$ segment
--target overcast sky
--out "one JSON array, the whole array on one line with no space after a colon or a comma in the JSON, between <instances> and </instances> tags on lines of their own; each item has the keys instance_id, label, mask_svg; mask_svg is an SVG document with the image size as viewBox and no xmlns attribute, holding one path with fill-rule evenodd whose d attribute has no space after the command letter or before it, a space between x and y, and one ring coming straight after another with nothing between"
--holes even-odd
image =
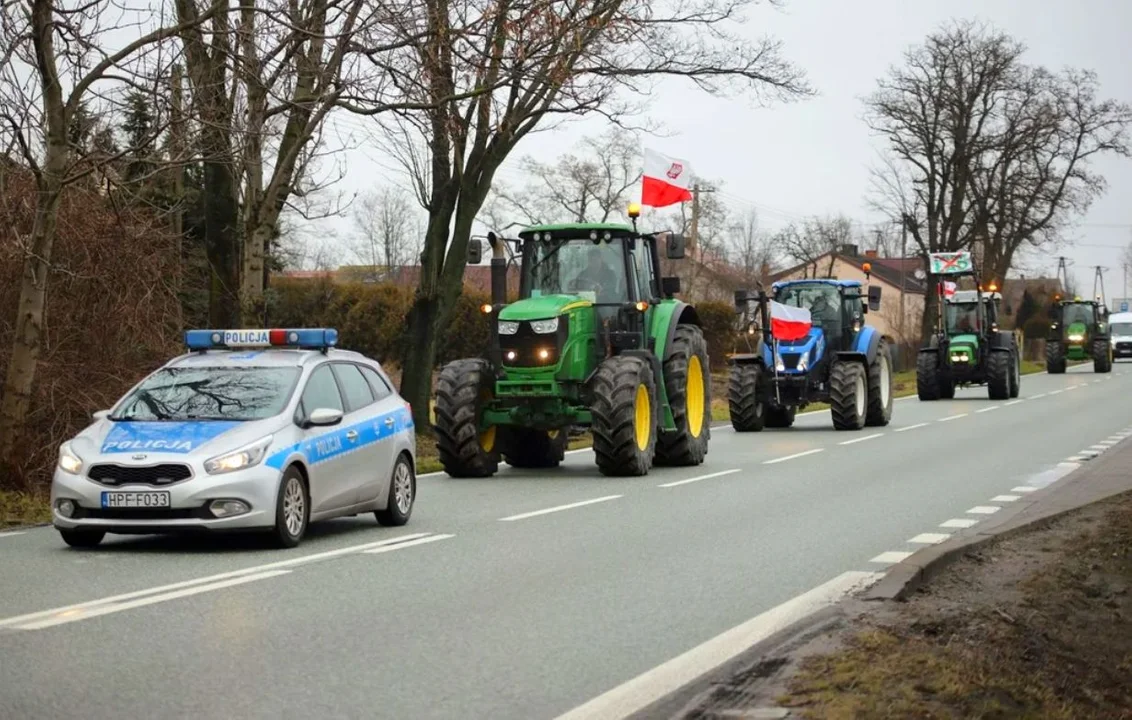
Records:
<instances>
[{"instance_id":1,"label":"overcast sky","mask_svg":"<svg viewBox=\"0 0 1132 720\"><path fill-rule=\"evenodd\" d=\"M1132 25L1132 2L1122 0L790 0L781 12L764 6L752 10L743 31L755 36L768 33L784 41L786 57L803 67L820 95L797 103L760 108L744 97L715 99L681 82L669 82L656 94L651 114L666 125L671 137L648 139L648 144L662 152L688 160L698 176L724 181L724 198L738 211L757 209L761 227L771 230L808 215L843 212L865 225L878 221L865 202L869 168L876 162L878 144L862 120L862 97L871 91L890 65L901 62L902 53L952 17L987 20L1028 45L1027 62L1055 68L1074 66L1097 71L1104 95L1132 102L1132 78L1129 71L1128 32ZM1121 295L1120 249L1132 239L1132 161L1112 158L1097 164L1111 185L1073 232L1074 246L1064 248L1083 291L1092 290L1092 264L1113 268L1105 277L1108 297ZM500 176L512 182L523 176L513 168L520 156L529 154L546 161L569 149L578 137L605 129L599 121L581 121L554 133L536 134L524 140ZM345 162L347 176L337 190L349 193L405 180L390 171L375 149L352 150ZM1057 258L1043 256L1032 263L1052 276ZM351 232L348 220L329 220L339 237ZM361 121L349 117L343 126L357 127Z\"/></svg>"}]
</instances>

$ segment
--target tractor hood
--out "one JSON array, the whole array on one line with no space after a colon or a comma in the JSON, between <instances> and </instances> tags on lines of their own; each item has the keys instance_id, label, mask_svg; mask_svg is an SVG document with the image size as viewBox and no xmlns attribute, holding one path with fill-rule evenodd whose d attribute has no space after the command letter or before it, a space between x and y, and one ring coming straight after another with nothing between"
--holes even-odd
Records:
<instances>
[{"instance_id":1,"label":"tractor hood","mask_svg":"<svg viewBox=\"0 0 1132 720\"><path fill-rule=\"evenodd\" d=\"M517 321L547 319L556 317L571 309L585 305L589 305L593 302L578 295L566 294L553 294L519 300L504 307L499 314L499 320Z\"/></svg>"},{"instance_id":2,"label":"tractor hood","mask_svg":"<svg viewBox=\"0 0 1132 720\"><path fill-rule=\"evenodd\" d=\"M962 355L966 354L966 362L972 363L976 362L977 355L978 339L976 335L964 333L953 336L949 339L948 348L951 362L962 362Z\"/></svg>"},{"instance_id":3,"label":"tractor hood","mask_svg":"<svg viewBox=\"0 0 1132 720\"><path fill-rule=\"evenodd\" d=\"M821 359L825 346L824 334L821 328L813 325L806 337L795 340L778 342L778 355L782 362L780 367L776 358L770 358L771 351L768 346L764 352L764 360L782 368L779 372L785 372L789 374L798 374L806 372ZM802 364L803 354L806 362Z\"/></svg>"},{"instance_id":4,"label":"tractor hood","mask_svg":"<svg viewBox=\"0 0 1132 720\"><path fill-rule=\"evenodd\" d=\"M1067 336L1071 342L1079 342L1083 340L1087 332L1087 328L1085 324L1080 322L1074 322L1069 325L1066 331ZM1080 339L1076 337L1080 335Z\"/></svg>"}]
</instances>

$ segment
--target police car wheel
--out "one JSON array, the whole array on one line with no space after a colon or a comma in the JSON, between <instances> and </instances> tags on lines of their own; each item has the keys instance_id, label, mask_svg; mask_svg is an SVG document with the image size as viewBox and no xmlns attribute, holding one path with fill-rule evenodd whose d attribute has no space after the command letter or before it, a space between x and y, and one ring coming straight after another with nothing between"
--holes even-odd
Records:
<instances>
[{"instance_id":1,"label":"police car wheel","mask_svg":"<svg viewBox=\"0 0 1132 720\"><path fill-rule=\"evenodd\" d=\"M276 513L276 523L272 533L276 545L286 548L292 548L299 544L306 531L309 520L310 508L309 494L301 473L296 467L291 466L284 474L278 491Z\"/></svg>"},{"instance_id":2,"label":"police car wheel","mask_svg":"<svg viewBox=\"0 0 1132 720\"><path fill-rule=\"evenodd\" d=\"M378 523L384 526L402 526L407 523L411 515L416 496L416 479L411 464L405 455L401 455L394 466L390 483L387 505L386 509L374 511Z\"/></svg>"},{"instance_id":3,"label":"police car wheel","mask_svg":"<svg viewBox=\"0 0 1132 720\"><path fill-rule=\"evenodd\" d=\"M60 529L59 531L62 538L66 544L72 547L85 548L90 548L98 546L104 538L106 533L103 531L75 529Z\"/></svg>"}]
</instances>

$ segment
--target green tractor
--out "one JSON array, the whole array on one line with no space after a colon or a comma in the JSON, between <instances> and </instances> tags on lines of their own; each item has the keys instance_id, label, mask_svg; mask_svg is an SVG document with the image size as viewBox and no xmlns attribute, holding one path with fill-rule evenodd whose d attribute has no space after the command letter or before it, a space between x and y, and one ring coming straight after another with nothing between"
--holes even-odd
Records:
<instances>
[{"instance_id":1,"label":"green tractor","mask_svg":"<svg viewBox=\"0 0 1132 720\"><path fill-rule=\"evenodd\" d=\"M1108 321L1109 311L1099 299L1090 301L1076 297L1071 301L1055 296L1055 301L1050 311L1051 325L1046 345L1046 357L1047 373L1060 374L1066 371L1067 360L1093 360L1095 373L1106 373L1112 371L1114 352Z\"/></svg>"},{"instance_id":2,"label":"green tractor","mask_svg":"<svg viewBox=\"0 0 1132 720\"><path fill-rule=\"evenodd\" d=\"M440 461L451 477L486 477L495 474L501 459L516 468L552 468L562 462L570 429L589 427L599 472L609 476L646 475L654 465L691 466L704 462L710 435L711 381L707 346L695 308L673 297L680 291L679 277L660 277L660 243L671 260L685 257L684 236L671 233L638 233L638 206L630 205L631 224L568 224L527 227L513 240L487 235L492 251L492 303L482 308L492 322L490 357L455 360L442 368L435 393L435 421ZM521 260L518 301L506 304L507 249ZM479 263L475 243L468 260Z\"/></svg>"},{"instance_id":3,"label":"green tractor","mask_svg":"<svg viewBox=\"0 0 1132 720\"><path fill-rule=\"evenodd\" d=\"M1002 298L992 283L985 294L978 282L976 268L969 252L930 253L931 271L938 279L942 304L937 330L930 338L927 346L920 349L917 359L917 395L923 401L954 398L956 386L987 385L990 399L1018 398L1020 390L1021 342L1017 331L1000 330L998 322L999 305ZM943 292L944 276L973 276L977 287L973 290L955 290L950 295Z\"/></svg>"}]
</instances>

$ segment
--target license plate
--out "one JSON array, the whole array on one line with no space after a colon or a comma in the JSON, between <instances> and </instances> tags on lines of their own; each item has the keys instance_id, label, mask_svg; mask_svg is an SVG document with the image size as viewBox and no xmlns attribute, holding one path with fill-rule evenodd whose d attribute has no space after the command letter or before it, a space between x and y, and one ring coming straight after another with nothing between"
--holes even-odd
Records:
<instances>
[{"instance_id":1,"label":"license plate","mask_svg":"<svg viewBox=\"0 0 1132 720\"><path fill-rule=\"evenodd\" d=\"M145 491L141 492L101 492L101 504L103 508L168 508L171 504L171 497L169 492L164 491L158 492Z\"/></svg>"}]
</instances>

